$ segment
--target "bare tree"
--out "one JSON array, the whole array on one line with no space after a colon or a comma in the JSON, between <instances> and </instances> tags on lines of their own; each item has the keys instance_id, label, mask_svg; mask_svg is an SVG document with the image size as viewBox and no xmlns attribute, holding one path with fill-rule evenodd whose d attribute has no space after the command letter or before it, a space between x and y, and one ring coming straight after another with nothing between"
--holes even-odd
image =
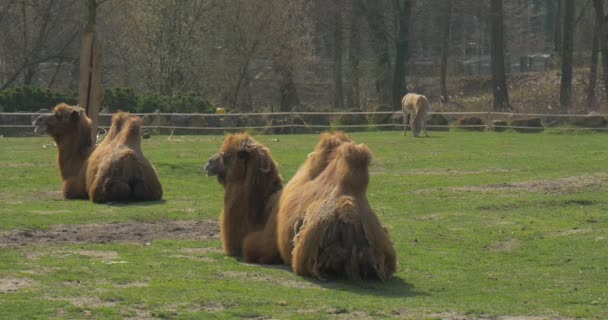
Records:
<instances>
[{"instance_id":1,"label":"bare tree","mask_svg":"<svg viewBox=\"0 0 608 320\"><path fill-rule=\"evenodd\" d=\"M495 111L511 110L509 99L508 91L505 68L505 60L503 14L503 0L491 0L490 12L491 36L491 59L493 86L494 100L493 107Z\"/></svg>"},{"instance_id":2,"label":"bare tree","mask_svg":"<svg viewBox=\"0 0 608 320\"><path fill-rule=\"evenodd\" d=\"M447 89L447 74L449 51L450 35L453 0L446 0L446 7L444 24L443 29L442 41L441 62L440 87L441 93L441 97L442 101L446 103L449 102L449 97Z\"/></svg>"},{"instance_id":3,"label":"bare tree","mask_svg":"<svg viewBox=\"0 0 608 320\"><path fill-rule=\"evenodd\" d=\"M394 2L395 11L398 15L396 19L398 23L397 25L398 31L397 39L395 45L395 65L393 74L394 76L392 90L392 105L395 110L401 109L401 100L406 92L406 80L407 74L406 65L409 53L409 27L411 15L411 0L399 0Z\"/></svg>"},{"instance_id":4,"label":"bare tree","mask_svg":"<svg viewBox=\"0 0 608 320\"><path fill-rule=\"evenodd\" d=\"M597 77L597 71L599 50L600 34L601 34L600 23L596 17L596 24L594 30L593 35L590 66L589 79L587 99L587 113L595 109L597 105L596 89Z\"/></svg>"},{"instance_id":5,"label":"bare tree","mask_svg":"<svg viewBox=\"0 0 608 320\"><path fill-rule=\"evenodd\" d=\"M593 0L595 11L596 16L595 20L597 24L596 32L599 32L598 39L601 52L602 62L603 77L604 89L608 97L608 29L605 18L604 4L604 0Z\"/></svg>"},{"instance_id":6,"label":"bare tree","mask_svg":"<svg viewBox=\"0 0 608 320\"><path fill-rule=\"evenodd\" d=\"M342 16L344 9L344 4L342 0L337 0L333 3L332 21L333 19L333 65L334 87L334 96L333 107L336 109L342 109L344 105L343 78L343 65L342 67L343 59L343 21Z\"/></svg>"},{"instance_id":7,"label":"bare tree","mask_svg":"<svg viewBox=\"0 0 608 320\"><path fill-rule=\"evenodd\" d=\"M357 4L359 0L350 0L350 19L349 30L348 53L348 72L346 92L346 104L348 108L355 109L360 109L360 85L359 81L360 77L359 64L360 63L361 37L360 21L363 15L361 11L361 7Z\"/></svg>"},{"instance_id":8,"label":"bare tree","mask_svg":"<svg viewBox=\"0 0 608 320\"><path fill-rule=\"evenodd\" d=\"M568 113L572 104L572 75L573 53L574 25L574 0L565 0L564 5L564 11L562 31L563 36L562 40L561 57L561 78L560 97L561 113Z\"/></svg>"},{"instance_id":9,"label":"bare tree","mask_svg":"<svg viewBox=\"0 0 608 320\"><path fill-rule=\"evenodd\" d=\"M65 13L76 9L73 2L67 4L57 0L37 1L16 0L9 3L2 7L0 23L0 27L4 30L3 37L0 37L0 60L8 65L3 83L0 83L0 90L18 83L30 85L36 83L36 76L42 63L53 62L60 64L64 61L70 59L67 52L70 45L73 44L78 34L77 21L61 16Z\"/></svg>"},{"instance_id":10,"label":"bare tree","mask_svg":"<svg viewBox=\"0 0 608 320\"><path fill-rule=\"evenodd\" d=\"M389 37L385 23L384 11L385 12L384 0L359 0L359 3L362 7L361 11L365 13L365 17L369 26L371 45L375 53L375 86L378 102L381 104L393 104L391 90L391 63L390 54Z\"/></svg>"}]
</instances>

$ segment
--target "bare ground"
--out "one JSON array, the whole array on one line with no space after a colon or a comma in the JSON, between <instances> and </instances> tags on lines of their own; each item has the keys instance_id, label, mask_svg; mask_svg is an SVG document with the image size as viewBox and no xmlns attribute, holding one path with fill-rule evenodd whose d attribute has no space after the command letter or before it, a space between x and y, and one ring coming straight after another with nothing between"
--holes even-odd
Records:
<instances>
[{"instance_id":1,"label":"bare ground","mask_svg":"<svg viewBox=\"0 0 608 320\"><path fill-rule=\"evenodd\" d=\"M439 191L458 192L534 192L555 194L572 193L584 188L594 188L601 189L608 183L608 175L604 174L597 174L599 175L580 176L548 180L540 180L524 182L495 184L487 185L442 188L422 189L413 191L413 193L420 194L426 194Z\"/></svg>"},{"instance_id":2,"label":"bare ground","mask_svg":"<svg viewBox=\"0 0 608 320\"><path fill-rule=\"evenodd\" d=\"M180 239L201 240L219 238L219 227L217 222L212 220L205 221L171 221L114 223L79 225L59 225L47 230L19 230L0 233L0 247L8 247L32 245L56 244L86 244L93 243L97 244L123 242L143 243L161 239Z\"/></svg>"}]
</instances>

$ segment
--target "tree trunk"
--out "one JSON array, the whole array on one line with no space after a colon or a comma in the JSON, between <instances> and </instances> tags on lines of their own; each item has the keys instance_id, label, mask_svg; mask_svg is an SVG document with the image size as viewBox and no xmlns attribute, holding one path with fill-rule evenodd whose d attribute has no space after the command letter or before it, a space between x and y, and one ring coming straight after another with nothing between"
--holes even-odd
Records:
<instances>
[{"instance_id":1,"label":"tree trunk","mask_svg":"<svg viewBox=\"0 0 608 320\"><path fill-rule=\"evenodd\" d=\"M598 60L599 46L600 28L600 24L596 19L596 23L594 31L590 65L589 82L587 101L587 113L596 109L597 103L596 91L595 89L597 81L597 70Z\"/></svg>"},{"instance_id":2,"label":"tree trunk","mask_svg":"<svg viewBox=\"0 0 608 320\"><path fill-rule=\"evenodd\" d=\"M379 104L392 104L391 87L391 68L389 48L389 39L384 20L384 9L381 1L377 0L359 0L361 5L371 32L371 42L372 46L376 52L376 90Z\"/></svg>"},{"instance_id":3,"label":"tree trunk","mask_svg":"<svg viewBox=\"0 0 608 320\"><path fill-rule=\"evenodd\" d=\"M397 2L398 8L398 38L396 43L395 66L394 72L392 93L393 97L392 101L393 109L398 111L401 107L401 101L406 92L407 62L409 51L409 26L411 11L411 0L400 0Z\"/></svg>"},{"instance_id":4,"label":"tree trunk","mask_svg":"<svg viewBox=\"0 0 608 320\"><path fill-rule=\"evenodd\" d=\"M300 104L299 95L298 97L297 88L294 81L292 71L288 67L282 66L278 66L280 67L275 67L278 72L280 78L279 82L280 100L280 112L290 112L296 109Z\"/></svg>"},{"instance_id":5,"label":"tree trunk","mask_svg":"<svg viewBox=\"0 0 608 320\"><path fill-rule=\"evenodd\" d=\"M449 102L449 96L447 90L447 73L449 53L450 28L450 24L452 12L452 4L453 0L446 0L447 2L446 14L444 24L443 35L442 40L441 73L440 78L441 94L442 102L446 103ZM481 40L480 45L481 47Z\"/></svg>"},{"instance_id":6,"label":"tree trunk","mask_svg":"<svg viewBox=\"0 0 608 320\"><path fill-rule=\"evenodd\" d=\"M348 84L346 88L346 104L349 109L360 109L359 65L360 57L360 44L361 40L360 33L360 19L362 15L360 8L357 4L357 0L351 0L350 32L349 36L348 59Z\"/></svg>"},{"instance_id":7,"label":"tree trunk","mask_svg":"<svg viewBox=\"0 0 608 320\"><path fill-rule=\"evenodd\" d=\"M554 51L560 53L561 51L562 44L561 43L563 36L562 37L563 17L563 0L556 0L557 4L557 8L555 18L554 42Z\"/></svg>"},{"instance_id":8,"label":"tree trunk","mask_svg":"<svg viewBox=\"0 0 608 320\"><path fill-rule=\"evenodd\" d=\"M604 0L593 0L596 14L596 20L598 24L599 33L599 37L598 39L601 52L603 76L604 88L607 98L608 96L608 38L608 33L604 10Z\"/></svg>"},{"instance_id":9,"label":"tree trunk","mask_svg":"<svg viewBox=\"0 0 608 320\"><path fill-rule=\"evenodd\" d=\"M343 8L342 1L337 1L334 3L333 22L333 38L334 42L333 59L334 94L333 108L336 110L344 109L343 77L342 59L343 53L342 45L343 39L343 31L342 12Z\"/></svg>"},{"instance_id":10,"label":"tree trunk","mask_svg":"<svg viewBox=\"0 0 608 320\"><path fill-rule=\"evenodd\" d=\"M511 110L509 101L508 90L505 71L505 59L504 36L503 13L503 9L502 0L491 0L490 16L491 30L491 63L493 83L493 92L494 98L493 107L495 111Z\"/></svg>"},{"instance_id":11,"label":"tree trunk","mask_svg":"<svg viewBox=\"0 0 608 320\"><path fill-rule=\"evenodd\" d=\"M572 103L572 77L573 49L574 27L574 0L565 0L564 7L564 11L562 31L563 36L562 40L561 61L561 82L560 97L561 113L568 113Z\"/></svg>"}]
</instances>

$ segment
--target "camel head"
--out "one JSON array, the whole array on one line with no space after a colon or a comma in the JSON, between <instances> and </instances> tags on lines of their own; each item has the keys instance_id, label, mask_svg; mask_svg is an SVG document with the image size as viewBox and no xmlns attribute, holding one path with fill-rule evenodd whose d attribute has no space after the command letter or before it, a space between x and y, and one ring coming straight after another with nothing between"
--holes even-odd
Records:
<instances>
[{"instance_id":1,"label":"camel head","mask_svg":"<svg viewBox=\"0 0 608 320\"><path fill-rule=\"evenodd\" d=\"M204 168L208 176L217 176L219 182L223 185L230 183L243 183L249 178L253 177L255 182L259 177L275 175L278 176L277 164L273 161L270 150L253 140L248 134L233 134L227 136L219 152L212 156L208 161Z\"/></svg>"},{"instance_id":2,"label":"camel head","mask_svg":"<svg viewBox=\"0 0 608 320\"><path fill-rule=\"evenodd\" d=\"M86 115L82 108L69 106L66 104L62 103L57 105L52 113L48 114L43 114L37 117L33 122L36 133L46 133L55 138L59 138L70 135L77 134L88 134L90 137L91 121Z\"/></svg>"}]
</instances>

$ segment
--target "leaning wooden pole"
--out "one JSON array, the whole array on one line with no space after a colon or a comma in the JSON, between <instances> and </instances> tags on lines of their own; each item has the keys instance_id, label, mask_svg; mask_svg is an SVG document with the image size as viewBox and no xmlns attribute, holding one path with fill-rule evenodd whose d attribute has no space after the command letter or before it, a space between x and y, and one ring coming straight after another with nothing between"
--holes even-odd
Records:
<instances>
[{"instance_id":1,"label":"leaning wooden pole","mask_svg":"<svg viewBox=\"0 0 608 320\"><path fill-rule=\"evenodd\" d=\"M99 113L100 108L103 97L103 91L101 86L102 74L102 53L100 41L97 37L96 30L94 24L87 27L83 37L80 64L79 106L85 109L87 115L92 121L92 129L93 141L96 141Z\"/></svg>"}]
</instances>

